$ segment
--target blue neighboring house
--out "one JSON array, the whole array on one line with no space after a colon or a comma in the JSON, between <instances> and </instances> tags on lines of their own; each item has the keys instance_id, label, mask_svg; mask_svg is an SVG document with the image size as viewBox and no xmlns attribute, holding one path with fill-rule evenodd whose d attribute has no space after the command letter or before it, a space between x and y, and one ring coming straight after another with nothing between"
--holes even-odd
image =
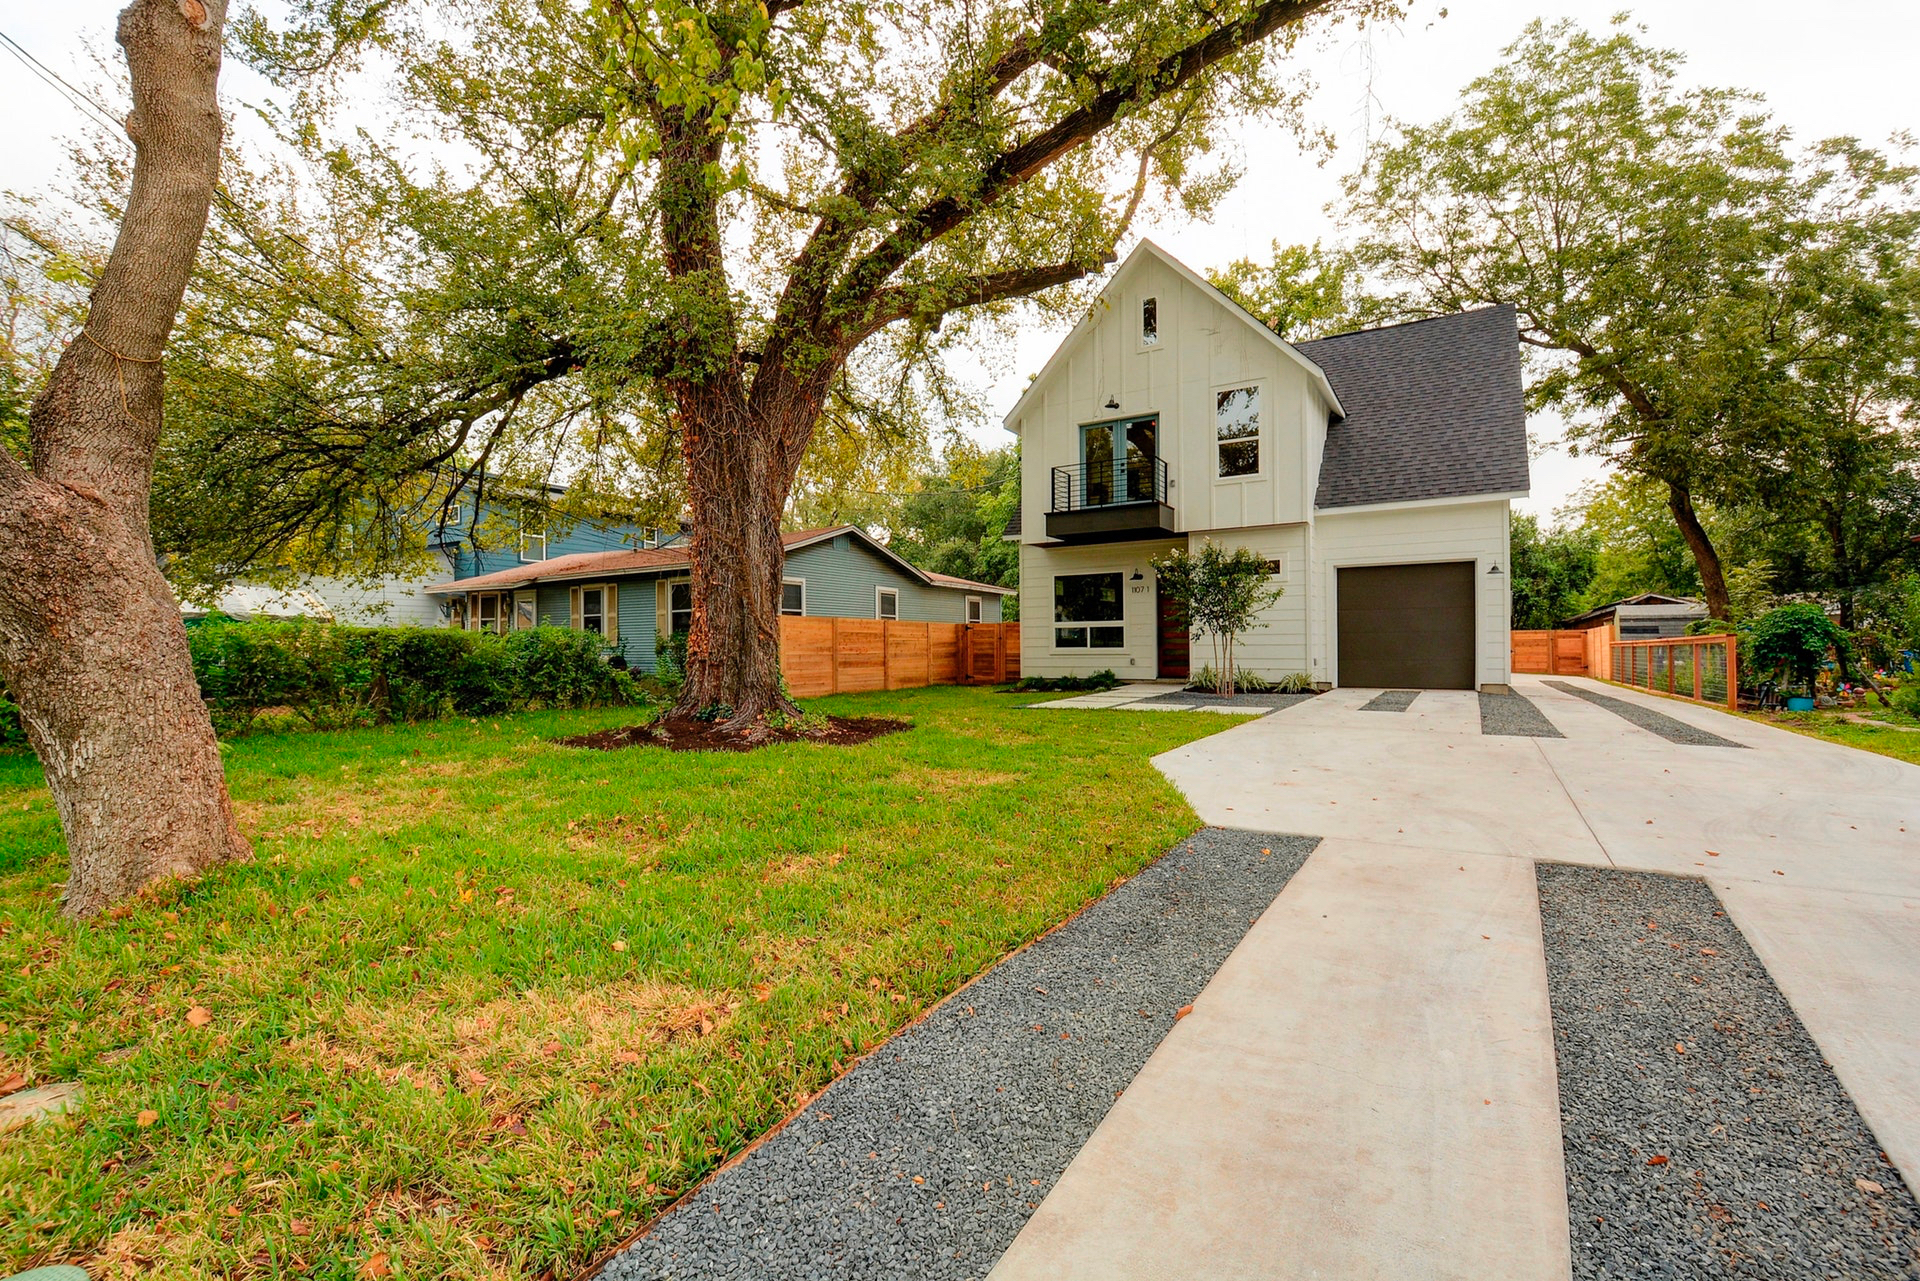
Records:
<instances>
[{"instance_id":1,"label":"blue neighboring house","mask_svg":"<svg viewBox=\"0 0 1920 1281\"><path fill-rule=\"evenodd\" d=\"M427 590L452 578L466 578L547 562L572 555L661 548L684 537L684 533L611 515L578 519L564 525L548 518L548 510L566 491L556 485L534 498L503 492L487 492L475 512L470 484L449 504L444 521L421 531L431 562L416 574L383 576L370 582L316 575L302 579L298 590L274 600L296 602L294 608L249 609L244 585L235 588L218 608L233 616L286 613L328 617L340 623L368 626L442 626L451 622L450 601Z\"/></svg>"},{"instance_id":2,"label":"blue neighboring house","mask_svg":"<svg viewBox=\"0 0 1920 1281\"><path fill-rule=\"evenodd\" d=\"M663 543L563 553L502 564L497 553L475 559L483 571L427 587L426 593L444 603L442 613L449 625L502 632L541 625L569 627L598 634L635 669L653 671L658 638L688 629L691 619L690 536L682 535ZM999 622L1009 589L918 569L856 526L844 525L784 533L783 615L938 622Z\"/></svg>"}]
</instances>

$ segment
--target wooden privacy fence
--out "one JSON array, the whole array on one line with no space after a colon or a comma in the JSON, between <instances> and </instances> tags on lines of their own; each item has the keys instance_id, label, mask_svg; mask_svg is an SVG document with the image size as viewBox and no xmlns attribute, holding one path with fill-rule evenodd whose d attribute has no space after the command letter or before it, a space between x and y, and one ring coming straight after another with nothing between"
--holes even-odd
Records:
<instances>
[{"instance_id":1,"label":"wooden privacy fence","mask_svg":"<svg viewBox=\"0 0 1920 1281\"><path fill-rule=\"evenodd\" d=\"M791 694L802 699L830 694L900 689L942 684L998 683L1019 678L1018 622L971 624L788 616L781 619L781 664Z\"/></svg>"},{"instance_id":2,"label":"wooden privacy fence","mask_svg":"<svg viewBox=\"0 0 1920 1281\"><path fill-rule=\"evenodd\" d=\"M1511 664L1513 672L1554 675L1589 675L1596 671L1591 650L1592 632L1605 632L1605 628L1576 630L1516 630L1511 632Z\"/></svg>"},{"instance_id":3,"label":"wooden privacy fence","mask_svg":"<svg viewBox=\"0 0 1920 1281\"><path fill-rule=\"evenodd\" d=\"M1611 642L1608 676L1614 683L1738 710L1737 638L1729 635L1705 635Z\"/></svg>"}]
</instances>

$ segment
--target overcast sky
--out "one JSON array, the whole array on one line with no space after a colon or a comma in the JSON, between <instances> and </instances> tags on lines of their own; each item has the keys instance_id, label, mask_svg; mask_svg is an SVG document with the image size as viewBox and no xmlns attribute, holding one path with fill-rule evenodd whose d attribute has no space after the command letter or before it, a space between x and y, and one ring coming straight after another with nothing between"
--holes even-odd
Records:
<instances>
[{"instance_id":1,"label":"overcast sky","mask_svg":"<svg viewBox=\"0 0 1920 1281\"><path fill-rule=\"evenodd\" d=\"M1279 131L1243 128L1235 140L1245 177L1207 223L1154 224L1145 231L1193 267L1204 270L1241 257L1262 258L1272 240L1303 243L1336 237L1326 206L1338 197L1338 178L1357 164L1368 136L1388 116L1425 122L1449 111L1464 83L1495 63L1500 49L1533 17L1572 17L1598 30L1621 5L1557 0L1450 0L1444 10L1429 0L1416 0L1404 25L1374 30L1363 42L1349 31L1302 56L1318 85L1310 110L1315 123L1335 133L1340 149L1324 166L1301 153L1294 138ZM1819 6L1776 0L1670 0L1634 10L1653 42L1684 51L1693 82L1745 88L1763 94L1776 117L1804 140L1847 133L1876 144L1916 125L1914 70L1920 63L1920 7L1911 0L1828 0ZM55 185L65 158L60 139L76 127L73 108L11 58L0 52L0 187L27 194ZM122 0L0 0L0 31L72 80L94 79L86 47L111 50L112 20ZM1550 446L1557 425L1538 421L1532 497L1520 506L1547 516L1596 471ZM1008 408L1057 343L1061 333L1036 324L1020 331L1008 367L994 379L990 399L996 414ZM259 92L258 83L230 61L222 86L231 106ZM981 433L996 443L1006 440L996 422Z\"/></svg>"}]
</instances>

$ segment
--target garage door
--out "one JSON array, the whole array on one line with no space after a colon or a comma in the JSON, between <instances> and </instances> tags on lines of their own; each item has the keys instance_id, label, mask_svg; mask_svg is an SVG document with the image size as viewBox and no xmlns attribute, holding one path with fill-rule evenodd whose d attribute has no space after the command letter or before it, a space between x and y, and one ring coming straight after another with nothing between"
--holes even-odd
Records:
<instances>
[{"instance_id":1,"label":"garage door","mask_svg":"<svg viewBox=\"0 0 1920 1281\"><path fill-rule=\"evenodd\" d=\"M1343 568L1337 570L1337 678L1341 686L1379 688L1474 688L1474 563L1473 562Z\"/></svg>"}]
</instances>

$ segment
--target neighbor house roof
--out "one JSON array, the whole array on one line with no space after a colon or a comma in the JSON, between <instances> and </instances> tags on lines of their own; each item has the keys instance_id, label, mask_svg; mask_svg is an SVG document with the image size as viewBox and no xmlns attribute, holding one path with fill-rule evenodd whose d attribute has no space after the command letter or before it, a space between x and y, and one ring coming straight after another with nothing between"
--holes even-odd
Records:
<instances>
[{"instance_id":1,"label":"neighbor house roof","mask_svg":"<svg viewBox=\"0 0 1920 1281\"><path fill-rule=\"evenodd\" d=\"M1596 607L1565 621L1565 626L1572 628L1586 622L1596 621L1624 610L1646 614L1705 618L1707 611L1705 603L1696 599L1653 593L1643 593Z\"/></svg>"},{"instance_id":2,"label":"neighbor house roof","mask_svg":"<svg viewBox=\"0 0 1920 1281\"><path fill-rule=\"evenodd\" d=\"M692 556L689 541L659 548L570 554L425 588L428 594L447 595L478 591L494 591L546 582L591 580L627 574L665 572L688 567ZM842 525L782 533L783 550L788 553L847 534L901 569L908 576L932 586L970 590L1003 595L1013 594L1011 589L921 570L899 556L855 525Z\"/></svg>"},{"instance_id":3,"label":"neighbor house roof","mask_svg":"<svg viewBox=\"0 0 1920 1281\"><path fill-rule=\"evenodd\" d=\"M1515 310L1504 305L1298 343L1297 350L1326 372L1345 413L1329 424L1315 503L1319 509L1527 492L1529 484L1525 410Z\"/></svg>"}]
</instances>

